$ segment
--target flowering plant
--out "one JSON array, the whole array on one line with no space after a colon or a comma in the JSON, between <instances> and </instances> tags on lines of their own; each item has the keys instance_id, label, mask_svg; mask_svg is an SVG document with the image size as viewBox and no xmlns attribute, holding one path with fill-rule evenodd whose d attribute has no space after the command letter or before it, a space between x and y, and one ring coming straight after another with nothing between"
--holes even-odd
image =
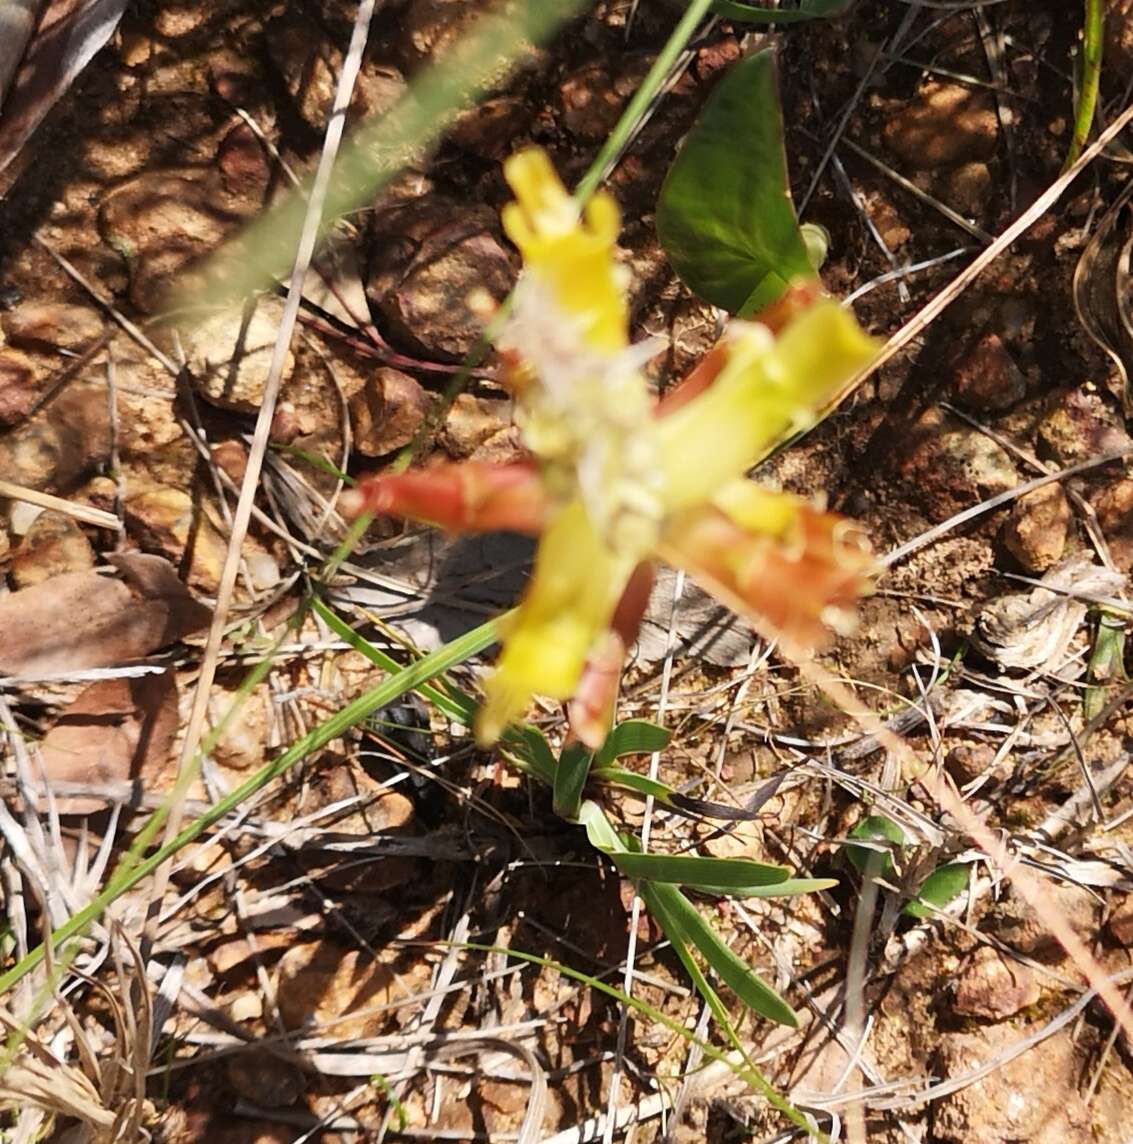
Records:
<instances>
[{"instance_id":1,"label":"flowering plant","mask_svg":"<svg viewBox=\"0 0 1133 1144\"><path fill-rule=\"evenodd\" d=\"M799 283L759 321L731 322L722 340L688 378L661 402L655 401L641 367L659 348L652 342L630 346L624 272L613 256L620 216L612 197L597 193L581 215L541 150L529 148L505 162L505 175L517 198L503 212L504 229L523 255L524 270L499 342L529 460L504 465L470 461L372 477L360 483L352 508L424 521L458 532L506 529L541 536L530 584L509 626L476 722L480 743L492 744L538 693L570 702L572 733L595 748L609 731L621 667L642 619L656 559L681 567L714 596L799 652L814 646L828 628L845 628L856 600L867 589L871 559L862 535L851 523L796 496L766 489L743 475L786 437L814 422L819 405L873 356L876 346L846 309L822 295L814 282Z\"/></svg>"}]
</instances>

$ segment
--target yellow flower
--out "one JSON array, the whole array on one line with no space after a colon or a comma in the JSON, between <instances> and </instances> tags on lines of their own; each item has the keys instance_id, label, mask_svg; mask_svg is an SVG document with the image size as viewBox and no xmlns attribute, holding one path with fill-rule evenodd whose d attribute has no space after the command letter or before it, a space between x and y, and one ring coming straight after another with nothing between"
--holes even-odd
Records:
<instances>
[{"instance_id":1,"label":"yellow flower","mask_svg":"<svg viewBox=\"0 0 1133 1144\"><path fill-rule=\"evenodd\" d=\"M481 743L494 743L508 723L520 717L536 693L563 700L575 695L592 656L608 676L611 657L633 640L614 614L640 616L650 578L634 574L658 557L680 565L730 607L766 621L798 648L815 644L825 626L844 627L854 600L868 588L869 550L849 522L743 479L746 472L787 436L812 424L823 401L873 357L877 347L846 310L809 287L800 295L808 303L777 332L761 322L735 322L690 383L689 396L657 406L641 368L658 346L629 346L625 274L615 257L619 212L609 195L596 194L581 216L543 152L532 148L510 158L504 169L517 200L503 209L504 227L523 255L524 269L499 347L510 364L520 426L534 466L442 465L419 473L376 477L362 486L367 506L465 531L504 526L542 534L532 577L489 680L476 731ZM609 688L585 686L585 717L574 731L594 746L601 741L611 713Z\"/></svg>"}]
</instances>

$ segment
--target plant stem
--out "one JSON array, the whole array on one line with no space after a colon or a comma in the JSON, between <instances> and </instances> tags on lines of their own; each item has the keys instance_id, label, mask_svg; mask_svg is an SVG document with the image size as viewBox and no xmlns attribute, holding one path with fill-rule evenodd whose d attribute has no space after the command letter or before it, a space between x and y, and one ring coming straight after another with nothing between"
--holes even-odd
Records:
<instances>
[{"instance_id":1,"label":"plant stem","mask_svg":"<svg viewBox=\"0 0 1133 1144\"><path fill-rule=\"evenodd\" d=\"M1081 51L1077 72L1078 79L1074 113L1074 129L1069 149L1062 169L1064 173L1076 161L1088 138L1094 119L1099 90L1103 49L1103 38L1105 14L1103 0L1085 0L1085 10Z\"/></svg>"}]
</instances>

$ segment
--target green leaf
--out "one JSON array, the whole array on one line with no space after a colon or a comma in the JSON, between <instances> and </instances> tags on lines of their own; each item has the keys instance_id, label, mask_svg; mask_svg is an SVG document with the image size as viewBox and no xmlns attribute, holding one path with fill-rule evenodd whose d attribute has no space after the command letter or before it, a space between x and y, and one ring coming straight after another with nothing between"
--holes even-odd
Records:
<instances>
[{"instance_id":1,"label":"green leaf","mask_svg":"<svg viewBox=\"0 0 1133 1144\"><path fill-rule=\"evenodd\" d=\"M719 935L694 906L675 886L655 883L648 886L647 905L651 897L662 903L662 915L675 930L680 941L693 944L704 957L709 966L749 1008L773 1021L792 1027L798 1027L798 1020L790 1006L726 945ZM675 944L674 934L665 929L666 933Z\"/></svg>"},{"instance_id":2,"label":"green leaf","mask_svg":"<svg viewBox=\"0 0 1133 1144\"><path fill-rule=\"evenodd\" d=\"M749 315L775 301L795 277L814 277L790 197L773 51L766 49L736 63L711 94L667 176L658 201L657 229L660 242L680 278L702 299L740 316Z\"/></svg>"},{"instance_id":3,"label":"green leaf","mask_svg":"<svg viewBox=\"0 0 1133 1144\"><path fill-rule=\"evenodd\" d=\"M885 816L872 815L862 820L850 833L848 837L871 842L875 845L856 845L850 842L846 846L846 854L851 863L862 873L870 877L880 877L891 881L896 875L892 854L893 847L904 847L907 843L906 836L899 825Z\"/></svg>"},{"instance_id":4,"label":"green leaf","mask_svg":"<svg viewBox=\"0 0 1133 1144\"><path fill-rule=\"evenodd\" d=\"M701 885L695 887L699 892L719 897L768 898L776 898L801 895L829 889L839 885L836 879L817 878L807 879L788 879L769 885L755 885L744 887L728 887Z\"/></svg>"},{"instance_id":5,"label":"green leaf","mask_svg":"<svg viewBox=\"0 0 1133 1144\"><path fill-rule=\"evenodd\" d=\"M671 732L660 726L645 720L627 720L614 727L595 755L595 766L606 766L623 755L653 753L667 747L671 739Z\"/></svg>"},{"instance_id":6,"label":"green leaf","mask_svg":"<svg viewBox=\"0 0 1133 1144\"><path fill-rule=\"evenodd\" d=\"M509 754L519 765L528 770L541 781L553 787L556 775L557 762L545 737L538 729L530 725L524 724L510 726L504 734L504 745Z\"/></svg>"},{"instance_id":7,"label":"green leaf","mask_svg":"<svg viewBox=\"0 0 1133 1144\"><path fill-rule=\"evenodd\" d=\"M695 887L723 887L723 893L775 885L786 881L790 873L789 868L741 859L718 858L690 855L671 855L641 852L630 848L612 827L601 808L594 802L588 801L581 805L577 820L586 827L590 843L609 857L621 873L631 879L667 883L686 884Z\"/></svg>"},{"instance_id":8,"label":"green leaf","mask_svg":"<svg viewBox=\"0 0 1133 1144\"><path fill-rule=\"evenodd\" d=\"M734 21L767 24L773 23L781 25L831 17L847 10L854 0L803 0L797 9L775 9L734 0L716 0L712 10L719 16Z\"/></svg>"},{"instance_id":9,"label":"green leaf","mask_svg":"<svg viewBox=\"0 0 1133 1144\"><path fill-rule=\"evenodd\" d=\"M582 744L575 743L567 747L563 752L554 770L553 787L553 810L559 816L570 821L576 821L580 810L583 792L593 757L592 753Z\"/></svg>"},{"instance_id":10,"label":"green leaf","mask_svg":"<svg viewBox=\"0 0 1133 1144\"><path fill-rule=\"evenodd\" d=\"M610 857L621 873L629 878L685 885L699 889L703 887L723 888L724 893L742 892L753 887L773 886L787 880L791 871L785 867L741 859L729 859L690 855L670 855L658 853L612 853Z\"/></svg>"},{"instance_id":11,"label":"green leaf","mask_svg":"<svg viewBox=\"0 0 1133 1144\"><path fill-rule=\"evenodd\" d=\"M919 890L915 899L906 904L902 912L908 916L916 918L930 918L936 916L936 912L968 890L971 864L956 862L940 866L926 877Z\"/></svg>"}]
</instances>

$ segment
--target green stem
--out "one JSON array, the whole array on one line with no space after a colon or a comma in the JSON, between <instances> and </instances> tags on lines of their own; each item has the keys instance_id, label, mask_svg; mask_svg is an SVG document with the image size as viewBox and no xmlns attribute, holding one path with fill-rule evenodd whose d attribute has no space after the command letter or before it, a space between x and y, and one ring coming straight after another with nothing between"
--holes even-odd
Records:
<instances>
[{"instance_id":1,"label":"green stem","mask_svg":"<svg viewBox=\"0 0 1133 1144\"><path fill-rule=\"evenodd\" d=\"M1074 112L1074 127L1071 142L1063 167L1063 173L1076 162L1088 138L1093 122L1098 98L1103 50L1103 38L1105 14L1104 0L1085 0L1085 11L1081 54L1079 59L1077 93Z\"/></svg>"}]
</instances>

